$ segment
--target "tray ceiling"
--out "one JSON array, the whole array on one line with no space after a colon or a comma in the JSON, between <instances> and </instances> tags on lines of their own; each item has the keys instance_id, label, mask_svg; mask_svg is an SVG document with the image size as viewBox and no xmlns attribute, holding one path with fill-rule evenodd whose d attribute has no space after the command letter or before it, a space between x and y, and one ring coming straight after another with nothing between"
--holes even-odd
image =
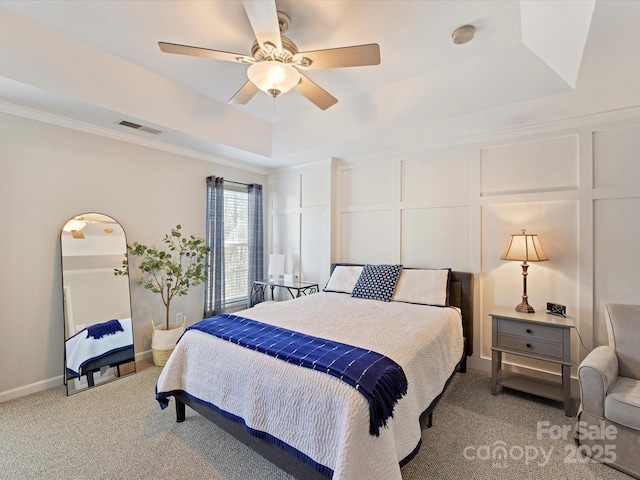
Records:
<instances>
[{"instance_id":1,"label":"tray ceiling","mask_svg":"<svg viewBox=\"0 0 640 480\"><path fill-rule=\"evenodd\" d=\"M38 112L73 126L83 124L139 137L145 141L260 168L270 168L388 148L401 143L460 137L639 105L637 41L631 33L640 20L640 2L608 1L388 1L364 2L319 0L275 2L292 20L287 36L304 51L370 43L380 44L381 64L374 66L308 71L307 76L338 99L338 103L324 112L293 90L274 100L261 92L245 106L226 103L246 80L247 65L162 53L156 44L161 41L249 54L254 37L241 1L0 1L0 101L5 112ZM455 45L450 36L457 27L470 23L476 27L475 39L465 45ZM155 134L118 125L122 119L162 132Z\"/></svg>"}]
</instances>

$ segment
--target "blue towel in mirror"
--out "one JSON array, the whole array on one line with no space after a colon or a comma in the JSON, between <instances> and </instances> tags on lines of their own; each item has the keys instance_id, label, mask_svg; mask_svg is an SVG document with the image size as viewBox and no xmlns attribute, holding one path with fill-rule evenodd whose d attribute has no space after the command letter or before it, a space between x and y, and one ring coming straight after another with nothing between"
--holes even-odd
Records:
<instances>
[{"instance_id":1,"label":"blue towel in mirror","mask_svg":"<svg viewBox=\"0 0 640 480\"><path fill-rule=\"evenodd\" d=\"M116 333L120 331L124 331L123 327L117 319L113 319L103 323L100 323L87 327L87 338L94 337L92 338L99 339L107 335L111 335Z\"/></svg>"}]
</instances>

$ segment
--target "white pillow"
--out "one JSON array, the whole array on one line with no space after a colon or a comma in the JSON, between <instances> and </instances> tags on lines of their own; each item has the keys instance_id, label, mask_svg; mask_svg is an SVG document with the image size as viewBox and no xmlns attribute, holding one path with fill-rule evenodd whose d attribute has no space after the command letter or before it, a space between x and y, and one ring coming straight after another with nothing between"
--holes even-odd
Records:
<instances>
[{"instance_id":1,"label":"white pillow","mask_svg":"<svg viewBox=\"0 0 640 480\"><path fill-rule=\"evenodd\" d=\"M448 306L448 286L450 273L450 269L433 270L427 269L403 269L397 283L395 292L391 301L430 305Z\"/></svg>"},{"instance_id":2,"label":"white pillow","mask_svg":"<svg viewBox=\"0 0 640 480\"><path fill-rule=\"evenodd\" d=\"M347 266L337 265L334 269L331 276L324 289L325 292L334 292L351 294L363 269L363 266Z\"/></svg>"}]
</instances>

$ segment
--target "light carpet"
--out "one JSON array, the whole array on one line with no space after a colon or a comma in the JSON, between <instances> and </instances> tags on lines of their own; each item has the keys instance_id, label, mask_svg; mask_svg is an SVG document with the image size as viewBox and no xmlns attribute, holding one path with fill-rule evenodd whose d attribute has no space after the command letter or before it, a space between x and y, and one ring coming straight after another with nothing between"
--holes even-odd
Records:
<instances>
[{"instance_id":1,"label":"light carpet","mask_svg":"<svg viewBox=\"0 0 640 480\"><path fill-rule=\"evenodd\" d=\"M289 480L293 478L187 407L187 421L176 424L174 407L161 411L154 397L155 383L161 369L147 363L138 363L138 373L69 397L62 386L0 404L0 479L163 479L176 478L226 480ZM561 435L563 428L569 432L575 420L565 416L560 404L524 394L506 391L495 397L490 394L490 375L471 370L464 374L456 374L435 412L433 428L423 428L423 444L417 456L402 469L403 480L440 479L581 479L630 479L630 477L605 465L586 460L577 455L571 434ZM553 436L539 431L537 422L545 422ZM507 450L503 458L492 458L501 446Z\"/></svg>"}]
</instances>

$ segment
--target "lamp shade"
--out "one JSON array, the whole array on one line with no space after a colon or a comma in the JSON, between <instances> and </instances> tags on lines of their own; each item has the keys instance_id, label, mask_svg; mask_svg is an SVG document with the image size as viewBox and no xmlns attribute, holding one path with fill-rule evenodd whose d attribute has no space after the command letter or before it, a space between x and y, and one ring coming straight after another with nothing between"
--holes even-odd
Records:
<instances>
[{"instance_id":1,"label":"lamp shade","mask_svg":"<svg viewBox=\"0 0 640 480\"><path fill-rule=\"evenodd\" d=\"M249 79L262 91L274 97L291 90L300 80L300 73L291 65L278 61L269 60L255 63L248 68L247 74Z\"/></svg>"},{"instance_id":2,"label":"lamp shade","mask_svg":"<svg viewBox=\"0 0 640 480\"><path fill-rule=\"evenodd\" d=\"M285 255L281 254L271 254L269 258L268 275L271 276L280 276L284 275L285 271Z\"/></svg>"},{"instance_id":3,"label":"lamp shade","mask_svg":"<svg viewBox=\"0 0 640 480\"><path fill-rule=\"evenodd\" d=\"M504 260L509 260L522 261L523 291L522 300L520 304L516 306L516 311L523 313L535 313L535 309L528 304L527 285L528 266L527 262L537 262L549 260L541 245L539 238L536 234L526 234L526 230L522 229L520 234L512 234L505 250L501 257Z\"/></svg>"},{"instance_id":4,"label":"lamp shade","mask_svg":"<svg viewBox=\"0 0 640 480\"><path fill-rule=\"evenodd\" d=\"M512 260L530 262L537 262L550 260L541 246L541 242L536 234L526 234L526 230L522 228L522 233L512 235L504 252L500 258L503 260Z\"/></svg>"}]
</instances>

